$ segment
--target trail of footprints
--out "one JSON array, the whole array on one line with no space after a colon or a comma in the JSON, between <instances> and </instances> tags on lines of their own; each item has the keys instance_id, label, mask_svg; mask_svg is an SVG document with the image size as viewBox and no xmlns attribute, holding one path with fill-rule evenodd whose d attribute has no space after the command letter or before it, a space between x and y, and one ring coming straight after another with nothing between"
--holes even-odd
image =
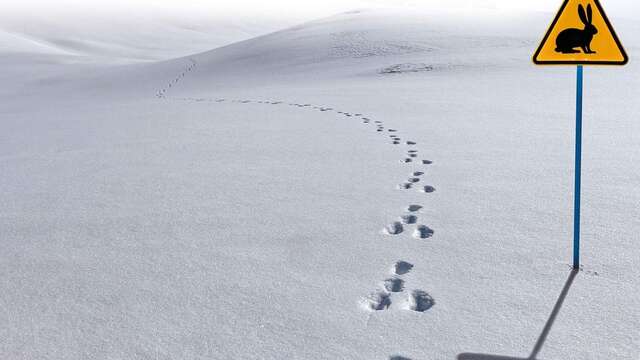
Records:
<instances>
[{"instance_id":1,"label":"trail of footprints","mask_svg":"<svg viewBox=\"0 0 640 360\"><path fill-rule=\"evenodd\" d=\"M398 261L393 266L388 277L382 281L376 290L362 299L363 308L370 311L378 311L392 309L412 310L418 312L425 312L435 305L434 299L425 291L418 289L407 291L404 276L413 270L414 265L405 261ZM366 125L374 125L376 133L383 134L387 133L391 144L395 146L407 146L408 148L400 160L404 164L423 166L432 164L432 160L420 159L415 141L402 139L397 129L385 127L384 123L379 120L374 120L360 113L353 113L336 110L332 107L320 106L307 103L286 103L282 101L270 100L229 99L221 98L214 99L206 98L176 98L179 100L201 102L227 102L244 104L253 103L272 105L284 105L294 107L311 109L323 112L328 112L332 111L347 118L356 118ZM383 232L388 235L396 236L409 232L413 238L420 240L428 239L434 236L434 230L424 224L420 216L421 205L413 204L408 206L398 218L384 227ZM426 168L410 172L406 180L397 185L397 189L404 190L416 189L422 193L429 194L435 191L434 187L423 183ZM181 78L196 68L198 62L189 58L190 63L182 73L156 94L157 98L165 98L169 89L177 84Z\"/></svg>"},{"instance_id":2,"label":"trail of footprints","mask_svg":"<svg viewBox=\"0 0 640 360\"><path fill-rule=\"evenodd\" d=\"M410 310L418 312L425 312L435 305L435 300L425 291L418 289L407 291L405 284L404 275L412 271L414 265L405 261L398 261L392 267L389 276L381 282L379 288L363 299L362 305L366 310L377 311L391 309Z\"/></svg>"},{"instance_id":3,"label":"trail of footprints","mask_svg":"<svg viewBox=\"0 0 640 360\"><path fill-rule=\"evenodd\" d=\"M189 59L189 63L179 75L169 82L166 86L161 89L157 91L156 96L158 98L165 98L168 92L172 87L177 85L179 81L196 68L198 64L194 59Z\"/></svg>"}]
</instances>

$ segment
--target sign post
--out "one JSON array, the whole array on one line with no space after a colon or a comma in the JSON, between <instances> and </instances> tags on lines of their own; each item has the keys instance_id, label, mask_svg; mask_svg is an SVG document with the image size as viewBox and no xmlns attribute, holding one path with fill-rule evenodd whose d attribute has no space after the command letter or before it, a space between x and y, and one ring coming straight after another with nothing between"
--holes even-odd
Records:
<instances>
[{"instance_id":1,"label":"sign post","mask_svg":"<svg viewBox=\"0 0 640 360\"><path fill-rule=\"evenodd\" d=\"M581 169L582 147L582 109L583 87L583 66L578 64L577 69L576 107L576 119L575 142L575 173L574 196L574 223L573 266L574 269L579 269L580 263L580 216L581 194Z\"/></svg>"},{"instance_id":2,"label":"sign post","mask_svg":"<svg viewBox=\"0 0 640 360\"><path fill-rule=\"evenodd\" d=\"M577 65L576 98L575 162L573 250L573 268L577 270L580 266L580 223L581 189L582 137L583 72L583 65L625 65L628 61L628 57L604 11L598 0L564 0L563 4L544 37L533 57L533 62L538 65Z\"/></svg>"}]
</instances>

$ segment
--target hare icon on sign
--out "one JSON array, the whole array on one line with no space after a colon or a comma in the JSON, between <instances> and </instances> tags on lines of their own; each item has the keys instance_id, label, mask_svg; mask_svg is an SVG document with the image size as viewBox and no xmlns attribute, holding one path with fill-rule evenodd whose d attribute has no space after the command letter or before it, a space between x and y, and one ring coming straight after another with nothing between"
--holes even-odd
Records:
<instances>
[{"instance_id":1,"label":"hare icon on sign","mask_svg":"<svg viewBox=\"0 0 640 360\"><path fill-rule=\"evenodd\" d=\"M588 54L595 54L596 52L591 49L591 45L594 35L598 33L597 28L592 24L593 14L591 4L587 5L586 13L582 4L580 4L578 8L578 14L580 19L584 25L584 29L571 28L566 29L559 33L556 39L556 52L565 54L574 53L578 53L581 51L574 49L580 47L583 53Z\"/></svg>"}]
</instances>

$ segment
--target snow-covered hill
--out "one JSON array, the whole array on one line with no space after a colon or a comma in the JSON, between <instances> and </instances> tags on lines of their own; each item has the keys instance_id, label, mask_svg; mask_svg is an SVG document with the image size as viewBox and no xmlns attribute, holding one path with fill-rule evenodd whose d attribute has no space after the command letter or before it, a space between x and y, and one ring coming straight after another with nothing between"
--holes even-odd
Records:
<instances>
[{"instance_id":1,"label":"snow-covered hill","mask_svg":"<svg viewBox=\"0 0 640 360\"><path fill-rule=\"evenodd\" d=\"M12 42L17 50L4 57L0 109L0 272L0 359L478 359L526 358L533 352L540 359L634 359L640 349L637 249L638 159L639 67L633 62L625 68L586 68L583 248L584 270L569 279L572 201L574 68L535 68L529 59L552 15L491 12L459 13L366 10L342 14L204 52L165 61L115 65L112 61L67 62L68 46L36 44L3 33L0 41ZM613 19L632 60L639 55L638 27L631 21ZM144 48L131 39L137 58L144 58ZM189 41L179 31L174 42ZM558 317L549 323L554 306Z\"/></svg>"},{"instance_id":2,"label":"snow-covered hill","mask_svg":"<svg viewBox=\"0 0 640 360\"><path fill-rule=\"evenodd\" d=\"M295 19L284 18L280 19L248 17L226 17L222 14L207 12L197 12L197 9L166 9L159 11L153 8L136 6L131 4L123 9L103 7L98 11L83 11L72 6L68 9L44 9L33 11L4 9L0 16L0 44L3 53L32 52L73 55L73 62L78 63L88 62L97 63L126 63L164 60L208 50L278 30L295 24Z\"/></svg>"}]
</instances>

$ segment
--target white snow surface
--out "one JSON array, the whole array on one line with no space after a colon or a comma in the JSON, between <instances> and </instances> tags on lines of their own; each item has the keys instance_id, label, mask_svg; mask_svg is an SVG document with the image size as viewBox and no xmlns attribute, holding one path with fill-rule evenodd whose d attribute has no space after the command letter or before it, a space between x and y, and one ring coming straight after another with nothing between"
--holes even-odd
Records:
<instances>
[{"instance_id":1,"label":"white snow surface","mask_svg":"<svg viewBox=\"0 0 640 360\"><path fill-rule=\"evenodd\" d=\"M569 284L572 232L575 68L534 66L529 59L553 14L486 11L473 13L364 10L341 14L197 54L159 62L78 61L66 48L2 32L0 41L14 46L3 50L0 97L0 311L0 359L527 359L593 359L637 359L640 348L639 220L640 96L640 28L634 20L612 19L632 61L625 68L587 67L585 73L582 270ZM141 46L134 45L136 58L145 57ZM183 31L173 41L191 41ZM557 302L555 322L548 322Z\"/></svg>"}]
</instances>

